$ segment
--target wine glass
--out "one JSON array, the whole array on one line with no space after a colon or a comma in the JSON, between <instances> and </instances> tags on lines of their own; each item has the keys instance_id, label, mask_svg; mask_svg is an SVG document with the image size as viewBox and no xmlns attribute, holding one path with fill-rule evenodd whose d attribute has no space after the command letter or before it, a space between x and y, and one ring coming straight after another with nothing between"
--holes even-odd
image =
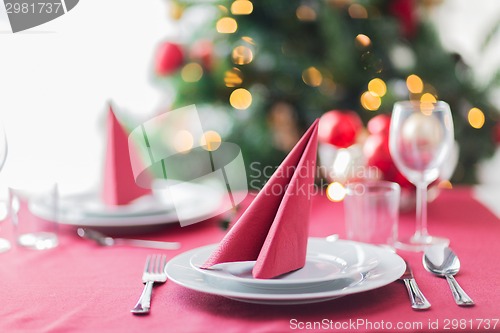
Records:
<instances>
[{"instance_id":1,"label":"wine glass","mask_svg":"<svg viewBox=\"0 0 500 333\"><path fill-rule=\"evenodd\" d=\"M0 170L2 169L5 163L7 155L8 149L7 141L5 131L3 126L0 122ZM0 239L0 253L4 252L10 249L11 248L11 244L7 239L1 238Z\"/></svg>"},{"instance_id":2,"label":"wine glass","mask_svg":"<svg viewBox=\"0 0 500 333\"><path fill-rule=\"evenodd\" d=\"M429 184L438 178L441 168L454 144L454 133L452 116L449 105L441 100L435 103L407 101L395 103L391 119L389 141L390 154L400 172L412 183L416 186L416 230L414 235L408 239L401 239L397 242L396 247L412 251L421 251L427 246L437 244L449 245L449 239L430 236L427 229L427 188Z\"/></svg>"}]
</instances>

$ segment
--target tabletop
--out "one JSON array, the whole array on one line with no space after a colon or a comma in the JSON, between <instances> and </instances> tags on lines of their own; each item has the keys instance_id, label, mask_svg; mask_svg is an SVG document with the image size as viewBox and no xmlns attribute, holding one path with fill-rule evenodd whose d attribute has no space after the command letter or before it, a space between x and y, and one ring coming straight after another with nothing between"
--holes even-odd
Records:
<instances>
[{"instance_id":1,"label":"tabletop","mask_svg":"<svg viewBox=\"0 0 500 333\"><path fill-rule=\"evenodd\" d=\"M126 247L102 247L77 237L72 228L61 228L60 245L55 249L38 251L14 247L0 256L0 332L204 332L208 331L229 332L289 332L293 331L374 332L442 332L457 331L500 332L499 253L500 220L472 197L472 188L464 187L443 191L428 207L430 233L450 238L451 246L458 255L463 266L456 279L477 304L473 307L467 308L456 306L446 281L423 270L421 253L398 252L412 267L418 284L432 304L430 310L418 312L411 309L405 287L399 280L381 288L320 303L301 305L266 305L250 304L186 289L170 281L154 288L151 313L147 316L133 316L130 311L142 291L141 277L146 255L163 252L170 258L187 250L220 241L226 233L218 218L181 228L178 224L163 225L155 231L133 236L148 239L182 242L181 249L173 251L152 251L147 249ZM333 234L344 236L343 204L330 202L324 195L316 195L312 200L310 236L323 237ZM414 229L414 211L400 214L400 228L402 232ZM4 233L9 224L3 223Z\"/></svg>"}]
</instances>

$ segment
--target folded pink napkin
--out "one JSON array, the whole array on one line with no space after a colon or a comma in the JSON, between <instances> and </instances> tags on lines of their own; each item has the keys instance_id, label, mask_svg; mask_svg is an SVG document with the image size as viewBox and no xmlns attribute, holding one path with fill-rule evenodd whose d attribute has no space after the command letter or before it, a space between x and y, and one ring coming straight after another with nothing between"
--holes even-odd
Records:
<instances>
[{"instance_id":1,"label":"folded pink napkin","mask_svg":"<svg viewBox=\"0 0 500 333\"><path fill-rule=\"evenodd\" d=\"M110 206L125 205L137 198L147 194L151 193L151 189L145 189L140 187L136 184L132 169L131 163L140 163L139 156L134 147L129 148L128 135L126 131L118 121L110 104L107 121L107 145L104 172L104 176L102 192L102 199L105 204Z\"/></svg>"},{"instance_id":2,"label":"folded pink napkin","mask_svg":"<svg viewBox=\"0 0 500 333\"><path fill-rule=\"evenodd\" d=\"M207 268L220 263L240 261L256 261L252 273L255 278L272 278L302 268L305 264L309 224L310 200L314 184L314 179L316 167L317 133L318 121L317 119L288 155L251 204L229 231L212 255L205 263L202 268Z\"/></svg>"}]
</instances>

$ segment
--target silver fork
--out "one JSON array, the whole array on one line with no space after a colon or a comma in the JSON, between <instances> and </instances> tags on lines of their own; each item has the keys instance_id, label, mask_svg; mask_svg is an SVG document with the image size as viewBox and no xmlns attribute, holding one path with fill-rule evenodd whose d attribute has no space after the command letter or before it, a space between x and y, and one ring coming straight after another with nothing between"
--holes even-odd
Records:
<instances>
[{"instance_id":1,"label":"silver fork","mask_svg":"<svg viewBox=\"0 0 500 333\"><path fill-rule=\"evenodd\" d=\"M166 261L166 255L151 255L147 257L143 275L142 276L142 280L145 285L142 293L137 303L131 312L135 314L148 314L150 310L152 289L154 283L163 283L167 281L167 276L165 271Z\"/></svg>"}]
</instances>

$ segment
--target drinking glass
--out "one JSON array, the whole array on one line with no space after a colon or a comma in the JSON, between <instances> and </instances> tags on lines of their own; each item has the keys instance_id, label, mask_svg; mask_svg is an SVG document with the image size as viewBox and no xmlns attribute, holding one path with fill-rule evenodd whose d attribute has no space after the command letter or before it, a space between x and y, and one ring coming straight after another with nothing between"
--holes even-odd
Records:
<instances>
[{"instance_id":1,"label":"drinking glass","mask_svg":"<svg viewBox=\"0 0 500 333\"><path fill-rule=\"evenodd\" d=\"M0 124L0 170L2 169L5 163L8 151L7 139L6 138L5 130L2 124ZM6 239L2 238L0 238L0 253L8 250L12 247L11 246L10 242Z\"/></svg>"},{"instance_id":2,"label":"drinking glass","mask_svg":"<svg viewBox=\"0 0 500 333\"><path fill-rule=\"evenodd\" d=\"M18 246L38 250L52 249L58 246L59 197L58 188L57 183L50 181L33 181L27 186L22 186L18 184L9 187L9 203L10 217L15 227L15 232Z\"/></svg>"},{"instance_id":3,"label":"drinking glass","mask_svg":"<svg viewBox=\"0 0 500 333\"><path fill-rule=\"evenodd\" d=\"M385 181L367 181L363 182L353 182L346 185L346 195L344 199L346 230L347 239L383 246L393 247L397 238L398 230L400 187L397 183Z\"/></svg>"},{"instance_id":4,"label":"drinking glass","mask_svg":"<svg viewBox=\"0 0 500 333\"><path fill-rule=\"evenodd\" d=\"M396 243L396 247L407 250L416 251L421 251L427 246L437 244L450 244L448 239L429 235L427 228L427 186L439 177L440 170L454 144L454 132L452 116L449 105L442 101L431 103L407 101L395 103L391 119L389 141L390 154L400 172L412 183L416 186L416 230L414 235L407 239L401 239Z\"/></svg>"}]
</instances>

